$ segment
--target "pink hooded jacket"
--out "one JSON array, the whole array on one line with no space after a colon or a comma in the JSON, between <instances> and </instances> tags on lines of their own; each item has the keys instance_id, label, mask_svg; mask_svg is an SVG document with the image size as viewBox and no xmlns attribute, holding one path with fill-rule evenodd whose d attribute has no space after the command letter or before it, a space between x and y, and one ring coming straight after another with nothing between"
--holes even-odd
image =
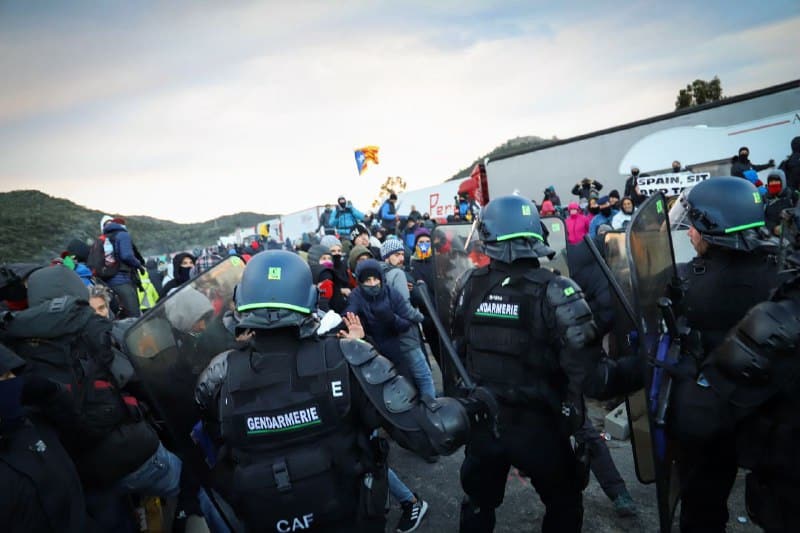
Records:
<instances>
[{"instance_id":1,"label":"pink hooded jacket","mask_svg":"<svg viewBox=\"0 0 800 533\"><path fill-rule=\"evenodd\" d=\"M568 239L569 244L577 244L583 239L584 235L588 233L590 224L591 217L582 213L577 202L571 202L568 206L569 214L565 221ZM576 209L577 213L573 214Z\"/></svg>"}]
</instances>

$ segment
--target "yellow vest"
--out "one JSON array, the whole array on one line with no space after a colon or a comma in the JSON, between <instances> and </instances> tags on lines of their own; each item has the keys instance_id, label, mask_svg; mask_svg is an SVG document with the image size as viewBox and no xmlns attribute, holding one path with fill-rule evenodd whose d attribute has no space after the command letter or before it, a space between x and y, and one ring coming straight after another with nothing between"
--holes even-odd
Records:
<instances>
[{"instance_id":1,"label":"yellow vest","mask_svg":"<svg viewBox=\"0 0 800 533\"><path fill-rule=\"evenodd\" d=\"M158 292L149 278L149 275L146 270L145 272L139 274L142 288L137 290L141 310L146 310L155 306L159 298Z\"/></svg>"}]
</instances>

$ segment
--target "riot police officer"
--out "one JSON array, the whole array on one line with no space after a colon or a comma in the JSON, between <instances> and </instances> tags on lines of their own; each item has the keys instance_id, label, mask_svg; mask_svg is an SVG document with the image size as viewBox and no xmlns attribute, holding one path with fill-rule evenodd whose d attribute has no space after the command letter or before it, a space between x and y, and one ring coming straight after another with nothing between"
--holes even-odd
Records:
<instances>
[{"instance_id":1,"label":"riot police officer","mask_svg":"<svg viewBox=\"0 0 800 533\"><path fill-rule=\"evenodd\" d=\"M676 381L669 424L670 435L678 441L678 458L681 489L681 531L724 531L728 518L727 499L737 473L735 438L730 424L719 427L715 424L724 416L708 387L708 382L700 368L711 351L720 345L726 334L753 306L768 299L771 291L778 284L777 248L772 242L763 240L757 231L765 224L762 200L756 188L745 180L729 177L715 177L696 185L688 194L689 237L698 255L689 263L678 267L684 285L677 309L692 332L693 346L683 348L684 355L679 366L679 374L685 377Z\"/></svg>"},{"instance_id":2,"label":"riot police officer","mask_svg":"<svg viewBox=\"0 0 800 533\"><path fill-rule=\"evenodd\" d=\"M537 208L531 201L521 196L512 195L493 199L481 212L477 228L485 253L491 260L487 266L467 273L457 289L453 319L454 340L469 373L478 385L488 388L496 396L499 406L497 432L475 431L467 445L461 471L461 483L466 496L462 504L460 531L492 531L495 523L495 510L502 502L509 468L513 465L530 477L546 508L543 531L579 531L582 523L582 493L588 472L571 445L571 436L583 423L582 398L578 387L582 379L572 362L596 338L596 327L580 287L571 280L540 267L538 258L554 253L544 242Z\"/></svg>"},{"instance_id":3,"label":"riot police officer","mask_svg":"<svg viewBox=\"0 0 800 533\"><path fill-rule=\"evenodd\" d=\"M411 383L397 374L391 363L360 338L364 332L354 314L345 319L350 333L320 337L317 333L319 323L315 311L317 292L308 265L298 255L283 251L268 251L253 257L246 267L234 298L240 318L236 331L253 332L248 347L225 352L214 358L199 378L195 395L209 435L221 446L218 460L232 470L232 481L226 495L239 518L253 531L293 531L323 528L327 531L384 531L387 493L386 442L370 435L381 425L398 443L424 455L450 454L467 440L472 417L488 421L488 408L480 400L420 397Z\"/></svg>"},{"instance_id":4,"label":"riot police officer","mask_svg":"<svg viewBox=\"0 0 800 533\"><path fill-rule=\"evenodd\" d=\"M745 488L746 507L753 522L770 532L800 531L800 463L797 459L797 437L800 433L800 419L797 415L800 405L800 273L795 269L793 278L780 286L771 299L752 308L730 333L719 347L711 353L702 369L720 409L725 415L708 421L710 425L731 424L734 429L737 460L740 467L748 469Z\"/></svg>"}]
</instances>

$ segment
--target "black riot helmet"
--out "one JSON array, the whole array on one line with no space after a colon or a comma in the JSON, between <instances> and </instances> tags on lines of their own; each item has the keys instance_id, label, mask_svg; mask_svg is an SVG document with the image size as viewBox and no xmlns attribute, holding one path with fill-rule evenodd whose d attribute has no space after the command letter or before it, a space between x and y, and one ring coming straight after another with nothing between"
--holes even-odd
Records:
<instances>
[{"instance_id":1,"label":"black riot helmet","mask_svg":"<svg viewBox=\"0 0 800 533\"><path fill-rule=\"evenodd\" d=\"M234 297L236 309L243 317L238 328L255 328L268 329L302 324L315 311L318 291L313 281L309 265L297 254L281 250L268 250L253 256L246 266Z\"/></svg>"},{"instance_id":2,"label":"black riot helmet","mask_svg":"<svg viewBox=\"0 0 800 533\"><path fill-rule=\"evenodd\" d=\"M765 226L764 207L761 195L755 186L747 180L734 177L714 177L697 184L690 190L686 200L687 204L689 221L707 242L729 248L745 250L752 250L758 239L755 229Z\"/></svg>"},{"instance_id":3,"label":"black riot helmet","mask_svg":"<svg viewBox=\"0 0 800 533\"><path fill-rule=\"evenodd\" d=\"M543 232L538 211L534 203L522 196L516 195L508 195L491 200L481 211L477 227L478 234L483 244L486 255L498 261L509 263L521 258L536 258L550 255L554 253L544 242Z\"/></svg>"}]
</instances>

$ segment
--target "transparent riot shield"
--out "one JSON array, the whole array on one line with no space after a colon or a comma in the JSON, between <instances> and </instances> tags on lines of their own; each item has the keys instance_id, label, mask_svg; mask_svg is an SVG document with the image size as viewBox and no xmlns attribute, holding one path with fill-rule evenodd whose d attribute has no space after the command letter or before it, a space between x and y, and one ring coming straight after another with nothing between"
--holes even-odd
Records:
<instances>
[{"instance_id":1,"label":"transparent riot shield","mask_svg":"<svg viewBox=\"0 0 800 533\"><path fill-rule=\"evenodd\" d=\"M198 377L214 356L234 346L234 336L223 326L223 314L233 308L233 292L243 273L244 263L239 257L230 257L162 299L127 331L123 343L163 430L171 448L193 469L208 470L203 457L191 438L191 430L200 417L194 401L194 390Z\"/></svg>"},{"instance_id":2,"label":"transparent riot shield","mask_svg":"<svg viewBox=\"0 0 800 533\"><path fill-rule=\"evenodd\" d=\"M468 270L487 265L490 259L481 252L480 242L473 230L474 224L449 224L437 226L432 233L433 260L435 272L435 284L434 288L436 311L446 331L451 332L451 309L458 282ZM445 394L453 394L458 376L454 367L446 356L437 361L441 369ZM444 353L445 348L441 346L440 353Z\"/></svg>"},{"instance_id":3,"label":"transparent riot shield","mask_svg":"<svg viewBox=\"0 0 800 533\"><path fill-rule=\"evenodd\" d=\"M673 340L664 325L664 312L658 301L667 294L668 285L676 276L674 258L666 200L661 193L652 196L637 210L626 231L626 247L630 269L632 296L631 301L639 318L637 346L639 355L651 361L667 362ZM669 530L678 496L678 486L672 446L666 437L663 421L669 398L669 376L660 368L647 365L644 380L644 406L638 396L628 402L636 443L633 448L636 455L637 473L645 474L651 467L655 476L662 532ZM634 417L642 414L642 406L648 423L644 424ZM646 453L647 441L651 442L650 453Z\"/></svg>"},{"instance_id":4,"label":"transparent riot shield","mask_svg":"<svg viewBox=\"0 0 800 533\"><path fill-rule=\"evenodd\" d=\"M542 267L551 269L560 273L560 275L568 277L569 271L567 257L567 240L566 227L562 218L554 216L550 216L541 218L541 222L546 238L546 244L556 252L554 256L540 258L540 263Z\"/></svg>"},{"instance_id":5,"label":"transparent riot shield","mask_svg":"<svg viewBox=\"0 0 800 533\"><path fill-rule=\"evenodd\" d=\"M652 483L656 481L654 454L651 438L645 391L642 389L626 397L626 404L631 432L631 442L635 459L634 463L637 479L642 483ZM626 246L626 232L609 232L604 235L605 256L608 266L622 289L624 295L628 302L633 302L633 289L631 275L631 269ZM613 293L615 324L609 343L608 355L616 360L616 358L634 355L636 351L639 333L639 325L632 322L625 311L617 295Z\"/></svg>"}]
</instances>

